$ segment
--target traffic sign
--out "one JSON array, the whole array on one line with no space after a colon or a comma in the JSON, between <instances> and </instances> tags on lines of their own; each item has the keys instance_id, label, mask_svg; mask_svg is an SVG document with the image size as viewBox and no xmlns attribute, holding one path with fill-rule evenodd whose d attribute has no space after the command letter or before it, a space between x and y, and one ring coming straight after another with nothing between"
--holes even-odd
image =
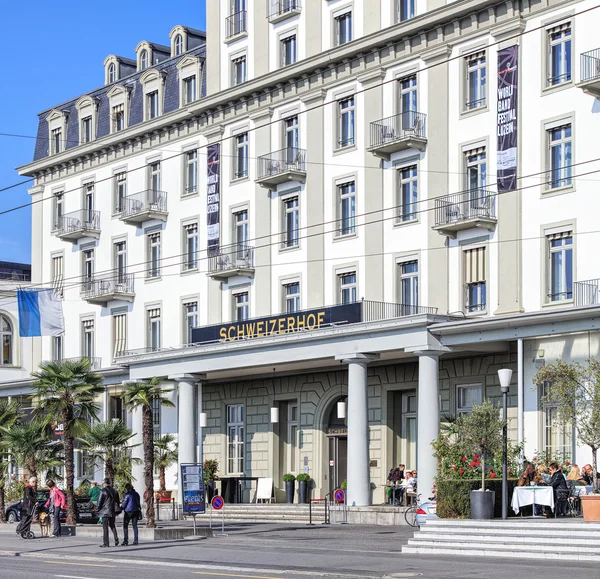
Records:
<instances>
[{"instance_id":1,"label":"traffic sign","mask_svg":"<svg viewBox=\"0 0 600 579\"><path fill-rule=\"evenodd\" d=\"M224 505L224 501L222 497L217 495L212 498L211 502L212 508L216 510L220 510L222 509Z\"/></svg>"},{"instance_id":2,"label":"traffic sign","mask_svg":"<svg viewBox=\"0 0 600 579\"><path fill-rule=\"evenodd\" d=\"M345 500L345 491L341 489L337 489L334 494L334 497L337 503L343 503Z\"/></svg>"}]
</instances>

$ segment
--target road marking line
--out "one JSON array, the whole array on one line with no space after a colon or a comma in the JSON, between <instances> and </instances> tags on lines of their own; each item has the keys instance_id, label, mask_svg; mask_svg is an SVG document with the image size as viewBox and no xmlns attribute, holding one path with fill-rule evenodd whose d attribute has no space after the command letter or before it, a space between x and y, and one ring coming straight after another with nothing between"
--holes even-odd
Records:
<instances>
[{"instance_id":1,"label":"road marking line","mask_svg":"<svg viewBox=\"0 0 600 579\"><path fill-rule=\"evenodd\" d=\"M48 563L58 565L69 565L78 566L95 567L116 568L116 566L99 564L91 564L71 562L59 561L54 561L46 560L45 563Z\"/></svg>"},{"instance_id":2,"label":"road marking line","mask_svg":"<svg viewBox=\"0 0 600 579\"><path fill-rule=\"evenodd\" d=\"M244 575L225 573L205 572L193 572L193 574L206 575L216 576L231 577L237 578L254 579L283 579L276 577L272 576L268 576Z\"/></svg>"},{"instance_id":3,"label":"road marking line","mask_svg":"<svg viewBox=\"0 0 600 579\"><path fill-rule=\"evenodd\" d=\"M92 579L94 578L90 578L81 576L74 576L60 575L56 575L54 576L58 578L73 579Z\"/></svg>"}]
</instances>

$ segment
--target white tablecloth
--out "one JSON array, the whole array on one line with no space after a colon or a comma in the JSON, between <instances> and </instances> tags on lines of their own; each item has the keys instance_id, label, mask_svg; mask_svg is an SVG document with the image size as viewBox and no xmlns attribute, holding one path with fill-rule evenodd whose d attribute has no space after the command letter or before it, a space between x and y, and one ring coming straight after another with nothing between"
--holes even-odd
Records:
<instances>
[{"instance_id":1,"label":"white tablecloth","mask_svg":"<svg viewBox=\"0 0 600 579\"><path fill-rule=\"evenodd\" d=\"M515 513L518 514L521 507L534 504L539 505L545 505L554 508L554 499L553 488L549 486L523 486L514 488L511 505Z\"/></svg>"}]
</instances>

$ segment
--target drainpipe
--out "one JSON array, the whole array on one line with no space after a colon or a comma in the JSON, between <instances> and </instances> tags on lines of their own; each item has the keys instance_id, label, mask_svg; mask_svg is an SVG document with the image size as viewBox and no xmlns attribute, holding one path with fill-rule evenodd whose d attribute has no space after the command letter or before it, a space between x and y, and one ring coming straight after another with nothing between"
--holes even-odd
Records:
<instances>
[{"instance_id":1,"label":"drainpipe","mask_svg":"<svg viewBox=\"0 0 600 579\"><path fill-rule=\"evenodd\" d=\"M523 363L523 339L519 338L517 342L518 367L517 372L517 384L518 388L517 395L517 425L518 443L522 444L524 440L524 431L523 427L524 411L524 386Z\"/></svg>"}]
</instances>

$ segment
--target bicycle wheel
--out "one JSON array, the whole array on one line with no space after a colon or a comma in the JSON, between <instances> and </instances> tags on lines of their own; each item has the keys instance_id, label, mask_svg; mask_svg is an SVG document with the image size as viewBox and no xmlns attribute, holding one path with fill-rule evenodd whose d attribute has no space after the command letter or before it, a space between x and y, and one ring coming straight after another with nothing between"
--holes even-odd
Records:
<instances>
[{"instance_id":1,"label":"bicycle wheel","mask_svg":"<svg viewBox=\"0 0 600 579\"><path fill-rule=\"evenodd\" d=\"M405 520L408 525L412 527L416 527L418 526L416 518L417 516L417 507L415 506L416 507L411 507L406 510L405 513Z\"/></svg>"}]
</instances>

